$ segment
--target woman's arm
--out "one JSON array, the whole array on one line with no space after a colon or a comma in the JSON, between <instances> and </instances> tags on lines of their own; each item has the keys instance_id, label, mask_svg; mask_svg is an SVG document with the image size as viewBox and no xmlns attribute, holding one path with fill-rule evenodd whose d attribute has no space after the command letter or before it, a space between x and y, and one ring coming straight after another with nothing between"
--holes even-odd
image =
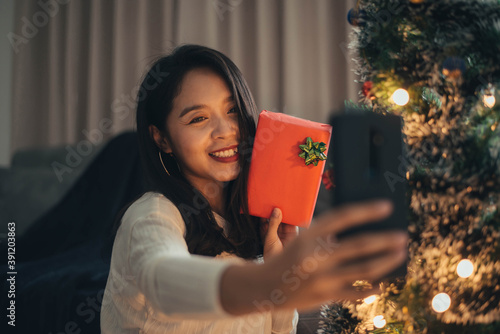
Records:
<instances>
[{"instance_id":1,"label":"woman's arm","mask_svg":"<svg viewBox=\"0 0 500 334\"><path fill-rule=\"evenodd\" d=\"M319 217L309 230L304 231L287 247L280 253L267 259L264 264L250 264L242 266L230 266L221 274L220 297L222 306L229 314L240 315L248 313L289 309L306 309L318 306L322 303L335 299L357 299L365 297L374 291L356 291L352 286L353 281L361 279L373 281L381 278L402 263L406 259L407 234L400 232L367 233L346 238L340 244L336 243L335 234L354 226L376 221L387 217L393 209L387 201L364 204L353 204L337 210L329 212Z\"/></svg>"},{"instance_id":2,"label":"woman's arm","mask_svg":"<svg viewBox=\"0 0 500 334\"><path fill-rule=\"evenodd\" d=\"M190 254L184 237L185 225L180 213L174 204L162 197L150 199L132 207L132 211L125 215L115 242L119 247L114 250L114 269L131 277L131 285L114 291L122 296L118 298L131 298L133 303L137 300L146 299L148 304L172 320L193 319L212 319L228 317L227 313L223 310L220 304L220 281L222 273L232 264L246 262L240 259L220 259ZM138 295L140 291L144 296Z\"/></svg>"}]
</instances>

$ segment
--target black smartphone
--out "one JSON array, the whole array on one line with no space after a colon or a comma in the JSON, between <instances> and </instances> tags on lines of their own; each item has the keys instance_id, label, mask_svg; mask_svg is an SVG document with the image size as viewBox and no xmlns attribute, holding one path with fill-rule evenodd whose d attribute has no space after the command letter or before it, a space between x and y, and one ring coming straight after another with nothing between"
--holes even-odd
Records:
<instances>
[{"instance_id":1,"label":"black smartphone","mask_svg":"<svg viewBox=\"0 0 500 334\"><path fill-rule=\"evenodd\" d=\"M361 232L399 229L407 232L408 222L406 191L406 160L403 155L402 122L401 117L393 115L381 115L373 113L352 112L333 117L331 121L332 125L331 151L333 155L334 184L333 205L337 206L348 203L380 198L392 200L394 207L393 213L385 220L360 226L343 232L337 237L340 239L348 235ZM406 276L406 263L385 278L392 278Z\"/></svg>"}]
</instances>

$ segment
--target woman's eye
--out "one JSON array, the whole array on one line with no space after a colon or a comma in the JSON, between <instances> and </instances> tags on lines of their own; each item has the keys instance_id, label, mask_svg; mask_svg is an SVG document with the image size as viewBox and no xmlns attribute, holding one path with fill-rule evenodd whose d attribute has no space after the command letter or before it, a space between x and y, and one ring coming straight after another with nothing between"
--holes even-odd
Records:
<instances>
[{"instance_id":1,"label":"woman's eye","mask_svg":"<svg viewBox=\"0 0 500 334\"><path fill-rule=\"evenodd\" d=\"M191 120L189 124L196 123L203 121L205 118L206 117L198 117L194 118L193 120Z\"/></svg>"},{"instance_id":2,"label":"woman's eye","mask_svg":"<svg viewBox=\"0 0 500 334\"><path fill-rule=\"evenodd\" d=\"M228 113L237 113L237 108L235 107L233 108L231 108Z\"/></svg>"}]
</instances>

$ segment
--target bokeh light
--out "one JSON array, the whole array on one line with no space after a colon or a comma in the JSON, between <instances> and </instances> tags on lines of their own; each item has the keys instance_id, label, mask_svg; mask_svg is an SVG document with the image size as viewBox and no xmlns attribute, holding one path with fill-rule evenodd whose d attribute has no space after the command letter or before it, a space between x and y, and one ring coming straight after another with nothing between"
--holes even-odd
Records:
<instances>
[{"instance_id":1,"label":"bokeh light","mask_svg":"<svg viewBox=\"0 0 500 334\"><path fill-rule=\"evenodd\" d=\"M432 303L432 307L437 313L441 313L444 312L449 309L449 308L451 304L451 299L449 295L445 293L439 293L433 298Z\"/></svg>"},{"instance_id":2,"label":"bokeh light","mask_svg":"<svg viewBox=\"0 0 500 334\"><path fill-rule=\"evenodd\" d=\"M474 267L473 263L469 260L468 259L464 259L460 261L457 267L457 272L458 276L463 277L461 278L466 278L472 275L473 271L474 271Z\"/></svg>"},{"instance_id":3,"label":"bokeh light","mask_svg":"<svg viewBox=\"0 0 500 334\"><path fill-rule=\"evenodd\" d=\"M377 296L376 295L372 295L367 297L362 301L365 301L363 302L367 304L371 304L376 300Z\"/></svg>"},{"instance_id":4,"label":"bokeh light","mask_svg":"<svg viewBox=\"0 0 500 334\"><path fill-rule=\"evenodd\" d=\"M489 108L493 108L494 107L496 103L496 99L495 96L491 95L484 95L483 98L483 102L485 106Z\"/></svg>"},{"instance_id":5,"label":"bokeh light","mask_svg":"<svg viewBox=\"0 0 500 334\"><path fill-rule=\"evenodd\" d=\"M408 92L404 89L400 88L401 89L397 89L393 94L391 98L394 103L400 106L402 106L406 105L409 101L409 96Z\"/></svg>"},{"instance_id":6,"label":"bokeh light","mask_svg":"<svg viewBox=\"0 0 500 334\"><path fill-rule=\"evenodd\" d=\"M386 324L386 320L385 320L383 315L379 315L375 317L374 316L373 322L375 327L379 328L383 328Z\"/></svg>"}]
</instances>

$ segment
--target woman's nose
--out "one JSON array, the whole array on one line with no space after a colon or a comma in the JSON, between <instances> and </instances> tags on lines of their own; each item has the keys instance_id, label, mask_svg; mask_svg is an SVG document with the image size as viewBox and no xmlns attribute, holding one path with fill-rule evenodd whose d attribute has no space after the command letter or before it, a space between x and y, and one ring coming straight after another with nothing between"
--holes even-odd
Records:
<instances>
[{"instance_id":1,"label":"woman's nose","mask_svg":"<svg viewBox=\"0 0 500 334\"><path fill-rule=\"evenodd\" d=\"M239 130L238 127L238 123L237 119L233 118L225 117L227 118L221 118L217 119L216 123L214 126L213 133L213 137L218 138L225 138L233 136L236 136Z\"/></svg>"}]
</instances>

